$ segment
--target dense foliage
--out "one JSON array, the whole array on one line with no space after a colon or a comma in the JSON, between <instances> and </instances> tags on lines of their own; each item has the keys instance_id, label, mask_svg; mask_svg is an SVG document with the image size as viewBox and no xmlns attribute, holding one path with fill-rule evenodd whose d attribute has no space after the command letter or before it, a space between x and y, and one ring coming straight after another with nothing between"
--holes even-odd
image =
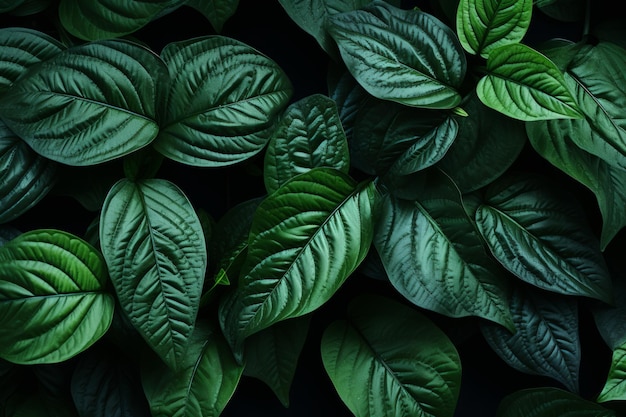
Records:
<instances>
[{"instance_id":1,"label":"dense foliage","mask_svg":"<svg viewBox=\"0 0 626 417\"><path fill-rule=\"evenodd\" d=\"M0 0L0 416L197 416L239 415L469 416L619 416L626 398L626 306L623 251L626 216L626 34L605 3L577 0L372 0L284 0L259 2L230 0Z\"/></svg>"}]
</instances>

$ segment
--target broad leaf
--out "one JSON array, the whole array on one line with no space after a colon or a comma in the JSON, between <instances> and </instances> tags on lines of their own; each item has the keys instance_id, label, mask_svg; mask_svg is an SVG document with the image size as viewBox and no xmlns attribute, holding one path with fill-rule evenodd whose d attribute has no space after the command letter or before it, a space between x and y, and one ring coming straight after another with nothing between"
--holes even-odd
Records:
<instances>
[{"instance_id":1,"label":"broad leaf","mask_svg":"<svg viewBox=\"0 0 626 417\"><path fill-rule=\"evenodd\" d=\"M158 95L166 76L164 65L157 56L144 47L126 41L116 40L83 44L66 50L33 67L8 89L0 99L0 116L15 133L26 141L35 151L48 158L69 165L93 165L121 157L150 143L156 136L158 129L156 119Z\"/></svg>"},{"instance_id":2,"label":"broad leaf","mask_svg":"<svg viewBox=\"0 0 626 417\"><path fill-rule=\"evenodd\" d=\"M560 382L568 391L579 392L579 371L581 360L581 349L578 331L578 305L576 299L551 295L539 290L525 290L520 286L516 286L509 301L515 327L515 333L488 323L482 323L480 328L487 342L503 361L513 368L528 374L545 376Z\"/></svg>"},{"instance_id":3,"label":"broad leaf","mask_svg":"<svg viewBox=\"0 0 626 417\"><path fill-rule=\"evenodd\" d=\"M470 0L460 0L456 18L457 32L461 43L466 51L487 58L490 52L500 46L521 42L530 25L533 6L533 0L490 0L486 1Z\"/></svg>"},{"instance_id":4,"label":"broad leaf","mask_svg":"<svg viewBox=\"0 0 626 417\"><path fill-rule=\"evenodd\" d=\"M578 119L584 117L575 100L566 85L563 74L548 58L528 46L521 44L512 44L500 47L490 52L487 62L487 70L488 74L479 81L476 87L477 94L484 104L510 117L524 121L528 121L570 118Z\"/></svg>"},{"instance_id":5,"label":"broad leaf","mask_svg":"<svg viewBox=\"0 0 626 417\"><path fill-rule=\"evenodd\" d=\"M622 401L626 400L626 343L613 349L611 365L607 377L606 381L601 391L596 400L597 402L618 401Z\"/></svg>"},{"instance_id":6,"label":"broad leaf","mask_svg":"<svg viewBox=\"0 0 626 417\"><path fill-rule=\"evenodd\" d=\"M5 223L15 219L38 203L53 187L57 179L57 164L37 154L23 141L16 136L0 121L0 223Z\"/></svg>"},{"instance_id":7,"label":"broad leaf","mask_svg":"<svg viewBox=\"0 0 626 417\"><path fill-rule=\"evenodd\" d=\"M616 413L612 410L603 407L595 402L587 400L573 393L561 389L549 387L543 388L534 388L521 390L508 395L501 401L497 411L496 417L615 417Z\"/></svg>"},{"instance_id":8,"label":"broad leaf","mask_svg":"<svg viewBox=\"0 0 626 417\"><path fill-rule=\"evenodd\" d=\"M304 98L290 105L281 117L266 150L264 164L264 181L268 193L273 192L290 179L295 176L316 167L331 167L347 173L350 166L348 145L334 100L318 93Z\"/></svg>"},{"instance_id":9,"label":"broad leaf","mask_svg":"<svg viewBox=\"0 0 626 417\"><path fill-rule=\"evenodd\" d=\"M184 5L194 8L204 15L209 21L217 33L221 32L225 23L234 15L238 8L239 0L187 0Z\"/></svg>"},{"instance_id":10,"label":"broad leaf","mask_svg":"<svg viewBox=\"0 0 626 417\"><path fill-rule=\"evenodd\" d=\"M219 36L209 36L168 44L161 54L169 69L171 80L171 86L167 97L165 117L161 125L162 129L154 145L156 149L170 159L193 166L216 167L237 163L253 156L262 150L269 140L273 124L278 115L286 106L292 94L292 86L286 75L275 62L251 47L237 40Z\"/></svg>"},{"instance_id":11,"label":"broad leaf","mask_svg":"<svg viewBox=\"0 0 626 417\"><path fill-rule=\"evenodd\" d=\"M60 21L66 31L79 38L89 41L120 37L134 32L146 25L166 10L183 4L184 0L145 0L129 2L124 0L60 0L58 12Z\"/></svg>"},{"instance_id":12,"label":"broad leaf","mask_svg":"<svg viewBox=\"0 0 626 417\"><path fill-rule=\"evenodd\" d=\"M608 302L612 299L610 276L597 239L587 221L585 212L572 194L542 176L521 174L502 177L488 188L485 203L477 209L476 218L479 230L493 254L503 266L522 280L540 288L563 294L585 296Z\"/></svg>"},{"instance_id":13,"label":"broad leaf","mask_svg":"<svg viewBox=\"0 0 626 417\"><path fill-rule=\"evenodd\" d=\"M220 321L225 335L239 360L245 338L279 321L304 315L318 308L328 300L358 266L368 252L373 236L372 215L375 190L373 182L369 181L359 184L342 172L331 168L314 168L306 173L296 176L264 200L256 210L250 233L247 259L242 269L237 291L227 300L220 305Z\"/></svg>"},{"instance_id":14,"label":"broad leaf","mask_svg":"<svg viewBox=\"0 0 626 417\"><path fill-rule=\"evenodd\" d=\"M114 298L103 290L107 280L106 267L101 255L96 249L81 239L66 232L54 230L33 230L17 237L0 248L0 331L0 357L15 363L26 364L51 363L65 361L86 349L103 336L111 324L114 307Z\"/></svg>"},{"instance_id":15,"label":"broad leaf","mask_svg":"<svg viewBox=\"0 0 626 417\"><path fill-rule=\"evenodd\" d=\"M375 295L362 295L349 305L348 319L334 322L324 331L321 348L324 366L340 397L356 417L424 417L428 416L449 417L454 415L461 382L461 362L455 347L444 333L424 315L394 300Z\"/></svg>"},{"instance_id":16,"label":"broad leaf","mask_svg":"<svg viewBox=\"0 0 626 417\"><path fill-rule=\"evenodd\" d=\"M418 306L452 317L478 316L495 322L509 328L513 326L508 308L506 282L497 264L490 259L485 251L479 235L464 210L458 190L448 181L438 179L421 193L422 197L417 201L407 201L388 195L382 200L378 214L374 243L393 286L407 299Z\"/></svg>"},{"instance_id":17,"label":"broad leaf","mask_svg":"<svg viewBox=\"0 0 626 417\"><path fill-rule=\"evenodd\" d=\"M121 180L113 186L103 206L100 221L100 240L112 281L122 308L133 324L151 347L167 365L175 369L182 365L197 315L207 261L207 251L201 224L189 200L177 186L167 180L151 179L137 182Z\"/></svg>"},{"instance_id":18,"label":"broad leaf","mask_svg":"<svg viewBox=\"0 0 626 417\"><path fill-rule=\"evenodd\" d=\"M466 68L465 54L453 31L447 26L430 14L416 10L403 10L380 0L375 0L361 10L336 14L329 18L328 31L336 42L347 67L361 85L372 95L380 99L395 101L403 104L418 107L444 109L456 107L462 98L457 90L464 79Z\"/></svg>"}]
</instances>

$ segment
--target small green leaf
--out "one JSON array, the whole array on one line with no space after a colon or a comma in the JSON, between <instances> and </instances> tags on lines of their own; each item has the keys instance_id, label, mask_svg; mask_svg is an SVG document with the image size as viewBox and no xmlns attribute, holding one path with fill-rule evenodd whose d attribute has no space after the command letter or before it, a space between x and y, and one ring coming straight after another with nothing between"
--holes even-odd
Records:
<instances>
[{"instance_id":1,"label":"small green leaf","mask_svg":"<svg viewBox=\"0 0 626 417\"><path fill-rule=\"evenodd\" d=\"M221 32L225 23L234 15L238 8L239 0L187 0L184 5L194 8L204 15L209 21L217 33Z\"/></svg>"},{"instance_id":2,"label":"small green leaf","mask_svg":"<svg viewBox=\"0 0 626 417\"><path fill-rule=\"evenodd\" d=\"M521 390L508 395L502 400L497 410L496 417L616 417L615 412L600 405L592 401L589 401L573 393L561 389L549 387L543 388L534 388Z\"/></svg>"},{"instance_id":3,"label":"small green leaf","mask_svg":"<svg viewBox=\"0 0 626 417\"><path fill-rule=\"evenodd\" d=\"M626 400L626 344L622 344L613 350L611 364L606 381L601 391L596 400L597 402L618 401L622 401Z\"/></svg>"},{"instance_id":4,"label":"small green leaf","mask_svg":"<svg viewBox=\"0 0 626 417\"><path fill-rule=\"evenodd\" d=\"M31 231L20 235L0 248L0 358L19 364L30 364L53 363L67 360L88 348L105 334L112 321L114 306L114 298L104 291L107 279L106 267L101 255L96 249L81 239L67 232L43 229Z\"/></svg>"},{"instance_id":5,"label":"small green leaf","mask_svg":"<svg viewBox=\"0 0 626 417\"><path fill-rule=\"evenodd\" d=\"M405 305L381 296L363 295L350 302L347 320L334 321L325 331L322 338L321 347L324 366L342 400L356 417L385 417L404 416L425 417L429 416L450 417L454 415L461 382L461 362L455 347L445 334L425 316Z\"/></svg>"},{"instance_id":6,"label":"small green leaf","mask_svg":"<svg viewBox=\"0 0 626 417\"><path fill-rule=\"evenodd\" d=\"M562 73L548 58L528 46L521 44L510 44L496 49L490 52L487 62L487 70L488 74L479 81L476 87L477 94L484 104L510 117L524 121L547 120L551 119L570 118L578 119L584 117L571 93L567 87Z\"/></svg>"}]
</instances>

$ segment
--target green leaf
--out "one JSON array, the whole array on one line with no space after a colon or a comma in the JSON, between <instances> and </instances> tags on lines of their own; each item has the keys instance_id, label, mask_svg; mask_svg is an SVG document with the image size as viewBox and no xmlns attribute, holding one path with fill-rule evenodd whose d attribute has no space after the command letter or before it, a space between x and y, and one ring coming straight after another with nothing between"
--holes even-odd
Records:
<instances>
[{"instance_id":1,"label":"green leaf","mask_svg":"<svg viewBox=\"0 0 626 417\"><path fill-rule=\"evenodd\" d=\"M221 32L225 23L234 15L238 8L239 0L187 0L184 5L194 8L204 15L209 21L217 33Z\"/></svg>"},{"instance_id":2,"label":"green leaf","mask_svg":"<svg viewBox=\"0 0 626 417\"><path fill-rule=\"evenodd\" d=\"M65 48L59 41L44 33L28 28L13 27L0 29L0 93L7 89L13 82L29 68L58 54Z\"/></svg>"},{"instance_id":3,"label":"green leaf","mask_svg":"<svg viewBox=\"0 0 626 417\"><path fill-rule=\"evenodd\" d=\"M10 128L38 153L50 159L69 165L93 165L123 156L148 144L156 137L158 127L155 121L158 95L166 76L163 64L157 56L143 47L126 41L116 40L90 43L70 48L33 67L8 89L0 99L0 115Z\"/></svg>"},{"instance_id":4,"label":"green leaf","mask_svg":"<svg viewBox=\"0 0 626 417\"><path fill-rule=\"evenodd\" d=\"M310 316L304 316L277 323L249 337L245 344L245 367L244 374L259 379L269 386L285 408L289 408L290 400L290 389L297 367L300 354L306 340L310 324Z\"/></svg>"},{"instance_id":5,"label":"green leaf","mask_svg":"<svg viewBox=\"0 0 626 417\"><path fill-rule=\"evenodd\" d=\"M60 22L67 31L78 38L89 41L120 37L135 32L146 25L169 8L174 8L183 4L183 0L146 0L129 2L124 0L101 0L97 1L87 0L60 0L58 12Z\"/></svg>"},{"instance_id":6,"label":"green leaf","mask_svg":"<svg viewBox=\"0 0 626 417\"><path fill-rule=\"evenodd\" d=\"M16 136L0 121L0 223L5 223L15 219L34 206L44 197L45 197L55 184L57 179L57 164L52 161L40 156L30 149L27 144Z\"/></svg>"},{"instance_id":7,"label":"green leaf","mask_svg":"<svg viewBox=\"0 0 626 417\"><path fill-rule=\"evenodd\" d=\"M485 251L479 235L466 214L458 191L450 181L441 178L429 182L430 186L421 193L422 197L417 201L402 200L389 195L383 198L378 212L374 243L392 284L396 290L415 305L452 317L478 316L495 322L509 328L513 328L507 302L507 285L496 263L491 260Z\"/></svg>"},{"instance_id":8,"label":"green leaf","mask_svg":"<svg viewBox=\"0 0 626 417\"><path fill-rule=\"evenodd\" d=\"M456 18L457 33L464 49L470 53L479 55L485 58L489 57L489 52L501 46L521 42L530 25L533 6L533 0L490 0L486 1L470 0L460 0Z\"/></svg>"},{"instance_id":9,"label":"green leaf","mask_svg":"<svg viewBox=\"0 0 626 417\"><path fill-rule=\"evenodd\" d=\"M0 13L3 13L8 12L20 6L26 0L0 0Z\"/></svg>"},{"instance_id":10,"label":"green leaf","mask_svg":"<svg viewBox=\"0 0 626 417\"><path fill-rule=\"evenodd\" d=\"M534 388L521 390L508 395L501 401L497 411L496 417L615 417L616 415L614 411L607 409L592 401L589 401L573 393L561 389L550 387L543 388Z\"/></svg>"},{"instance_id":11,"label":"green leaf","mask_svg":"<svg viewBox=\"0 0 626 417\"><path fill-rule=\"evenodd\" d=\"M402 10L381 0L375 0L361 10L337 14L328 18L328 31L338 45L341 55L348 69L361 85L372 95L380 99L395 101L410 106L441 109L453 108L461 102L461 96L457 90L464 79L466 68L466 61L463 50L454 33L450 28L430 14L415 10Z\"/></svg>"},{"instance_id":12,"label":"green leaf","mask_svg":"<svg viewBox=\"0 0 626 417\"><path fill-rule=\"evenodd\" d=\"M453 417L457 402L461 381L461 362L455 347L445 334L425 316L409 307L388 298L372 295L362 295L350 302L347 320L334 321L325 331L322 338L321 347L324 366L342 400L356 417L432 416Z\"/></svg>"},{"instance_id":13,"label":"green leaf","mask_svg":"<svg viewBox=\"0 0 626 417\"><path fill-rule=\"evenodd\" d=\"M347 175L335 169L322 167L313 169L295 177L261 202L254 216L248 243L248 255L241 272L237 290L230 299L220 304L220 322L225 335L239 360L245 338L279 321L304 315L323 305L339 288L365 257L371 244L373 231L372 218L375 190L373 182L369 181L359 184Z\"/></svg>"},{"instance_id":14,"label":"green leaf","mask_svg":"<svg viewBox=\"0 0 626 417\"><path fill-rule=\"evenodd\" d=\"M481 233L495 258L507 269L522 280L540 288L562 294L585 296L608 302L612 299L610 276L599 246L599 242L591 229L581 205L566 189L539 175L520 174L504 177L493 183L487 190L484 204L479 207L476 213L476 222Z\"/></svg>"},{"instance_id":15,"label":"green leaf","mask_svg":"<svg viewBox=\"0 0 626 417\"><path fill-rule=\"evenodd\" d=\"M516 286L510 300L510 307L515 325L515 333L488 323L481 323L480 329L486 341L502 360L514 369L528 374L545 376L560 382L564 387L573 392L579 392L581 353L581 349L578 331L578 306L576 298L560 297L537 290L525 290L520 286Z\"/></svg>"},{"instance_id":16,"label":"green leaf","mask_svg":"<svg viewBox=\"0 0 626 417\"><path fill-rule=\"evenodd\" d=\"M487 60L487 75L480 79L476 87L476 91L481 101L486 105L510 117L524 121L528 121L570 118L582 118L583 116L575 100L566 85L563 74L548 58L528 46L521 44L510 44L491 51Z\"/></svg>"},{"instance_id":17,"label":"green leaf","mask_svg":"<svg viewBox=\"0 0 626 417\"><path fill-rule=\"evenodd\" d=\"M269 140L274 122L278 115L287 105L292 93L292 85L284 72L275 62L251 47L237 40L219 36L208 36L169 44L163 49L162 56L169 69L171 80L171 86L167 98L165 118L161 125L162 129L154 145L156 149L170 159L189 165L205 167L217 167L237 163L254 156L262 150Z\"/></svg>"},{"instance_id":18,"label":"green leaf","mask_svg":"<svg viewBox=\"0 0 626 417\"><path fill-rule=\"evenodd\" d=\"M597 402L620 401L626 400L626 344L623 344L613 349L611 364L606 381L601 391L596 400Z\"/></svg>"},{"instance_id":19,"label":"green leaf","mask_svg":"<svg viewBox=\"0 0 626 417\"><path fill-rule=\"evenodd\" d=\"M626 284L622 278L624 272L620 270L613 282L614 303L610 305L604 304L594 305L591 310L596 327L601 337L608 347L613 351L626 343Z\"/></svg>"},{"instance_id":20,"label":"green leaf","mask_svg":"<svg viewBox=\"0 0 626 417\"><path fill-rule=\"evenodd\" d=\"M174 371L167 367L150 362L145 364L142 374L143 387L151 409L152 417L218 417L226 406L237 386L243 371L243 366L237 364L234 359L227 343L219 333L209 331L205 326L201 324L195 331L191 341L190 348L179 371Z\"/></svg>"},{"instance_id":21,"label":"green leaf","mask_svg":"<svg viewBox=\"0 0 626 417\"><path fill-rule=\"evenodd\" d=\"M110 275L122 308L133 324L151 347L167 365L175 369L182 365L197 315L207 261L207 251L201 224L189 200L177 186L167 180L151 179L137 182L121 180L111 189L102 209L100 221L100 238L103 254L109 268Z\"/></svg>"},{"instance_id":22,"label":"green leaf","mask_svg":"<svg viewBox=\"0 0 626 417\"><path fill-rule=\"evenodd\" d=\"M348 145L334 100L320 94L315 94L304 98L290 105L282 116L273 134L266 150L264 164L264 183L269 194L293 177L316 167L331 167L347 173L350 166Z\"/></svg>"},{"instance_id":23,"label":"green leaf","mask_svg":"<svg viewBox=\"0 0 626 417\"><path fill-rule=\"evenodd\" d=\"M65 361L88 348L105 334L111 323L114 309L114 298L104 291L107 278L106 267L101 255L96 249L78 237L64 231L41 229L22 234L0 248L0 331L0 358L19 364L39 364Z\"/></svg>"}]
</instances>

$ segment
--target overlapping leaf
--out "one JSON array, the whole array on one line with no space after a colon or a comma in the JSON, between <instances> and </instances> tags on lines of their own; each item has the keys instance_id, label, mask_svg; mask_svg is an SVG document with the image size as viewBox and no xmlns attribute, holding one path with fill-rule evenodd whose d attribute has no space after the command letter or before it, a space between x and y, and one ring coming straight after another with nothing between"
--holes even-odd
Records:
<instances>
[{"instance_id":1,"label":"overlapping leaf","mask_svg":"<svg viewBox=\"0 0 626 417\"><path fill-rule=\"evenodd\" d=\"M234 15L238 8L239 0L187 0L185 3L186 6L192 7L202 13L209 21L217 33L221 32L225 23Z\"/></svg>"},{"instance_id":2,"label":"overlapping leaf","mask_svg":"<svg viewBox=\"0 0 626 417\"><path fill-rule=\"evenodd\" d=\"M292 94L291 83L280 67L269 58L242 42L222 36L210 36L169 44L163 49L162 56L169 69L171 81L162 129L154 145L157 150L169 158L188 165L210 167L230 165L244 160L260 152L269 140L276 117L286 106Z\"/></svg>"},{"instance_id":3,"label":"overlapping leaf","mask_svg":"<svg viewBox=\"0 0 626 417\"><path fill-rule=\"evenodd\" d=\"M620 401L626 400L626 343L613 348L611 364L605 383L601 391L596 400L597 402Z\"/></svg>"},{"instance_id":4,"label":"overlapping leaf","mask_svg":"<svg viewBox=\"0 0 626 417\"><path fill-rule=\"evenodd\" d=\"M0 357L15 363L24 364L54 363L64 361L82 352L103 336L111 324L114 307L114 298L104 290L107 278L106 267L101 255L96 249L78 237L63 231L43 229L31 231L20 235L0 248Z\"/></svg>"},{"instance_id":5,"label":"overlapping leaf","mask_svg":"<svg viewBox=\"0 0 626 417\"><path fill-rule=\"evenodd\" d=\"M166 364L175 369L182 365L197 315L207 262L207 251L201 224L190 202L178 187L167 180L151 179L138 182L122 180L113 186L103 206L100 221L100 239L103 253L110 271L110 275L122 308L141 335Z\"/></svg>"},{"instance_id":6,"label":"overlapping leaf","mask_svg":"<svg viewBox=\"0 0 626 417\"><path fill-rule=\"evenodd\" d=\"M497 412L496 417L611 417L616 417L615 411L606 408L594 402L573 393L561 389L550 387L543 388L531 388L518 391L508 395L500 402Z\"/></svg>"}]
</instances>

